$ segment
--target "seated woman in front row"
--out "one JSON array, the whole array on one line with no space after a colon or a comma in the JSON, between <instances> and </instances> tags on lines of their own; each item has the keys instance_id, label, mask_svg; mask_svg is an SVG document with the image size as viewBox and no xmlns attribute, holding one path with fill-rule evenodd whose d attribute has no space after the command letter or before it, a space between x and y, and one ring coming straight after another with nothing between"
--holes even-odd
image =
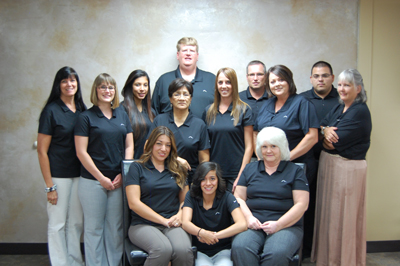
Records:
<instances>
[{"instance_id":1,"label":"seated woman in front row","mask_svg":"<svg viewBox=\"0 0 400 266\"><path fill-rule=\"evenodd\" d=\"M186 180L187 170L177 160L177 151L173 133L167 127L161 126L154 129L149 137L143 154L138 162L133 162L130 167L127 176L125 185L128 203L131 210L131 225L128 232L130 241L134 244L148 253L148 256L144 265L167 265L171 261L173 266L191 266L193 263L193 253L191 249L191 244L190 237L181 227L181 207L184 201L188 188Z\"/></svg>"},{"instance_id":2,"label":"seated woman in front row","mask_svg":"<svg viewBox=\"0 0 400 266\"><path fill-rule=\"evenodd\" d=\"M256 148L257 156L263 160L248 164L243 171L234 194L238 201L246 219L249 230L241 233L234 238L232 245L232 258L235 265L288 265L291 258L300 247L303 235L302 222L301 218L308 207L309 196L307 179L302 169L290 161L290 153L286 136L283 130L273 127L266 127L260 131L257 137Z\"/></svg>"},{"instance_id":3,"label":"seated woman in front row","mask_svg":"<svg viewBox=\"0 0 400 266\"><path fill-rule=\"evenodd\" d=\"M231 193L226 191L225 183L222 178L221 170L218 164L214 162L203 162L198 167L194 176L192 186L189 193L187 193L183 207L182 224L183 229L197 238L193 237L193 244L198 250L196 262L196 266L211 266L213 265L226 266L234 265L230 259L231 237L247 229L246 221L236 199ZM232 217L234 222L232 224Z\"/></svg>"}]
</instances>

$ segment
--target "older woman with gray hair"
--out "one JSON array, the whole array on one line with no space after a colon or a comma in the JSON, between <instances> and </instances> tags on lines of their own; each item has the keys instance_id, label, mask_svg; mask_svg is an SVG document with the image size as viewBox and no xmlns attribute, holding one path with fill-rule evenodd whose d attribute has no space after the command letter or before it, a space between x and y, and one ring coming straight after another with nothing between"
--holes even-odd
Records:
<instances>
[{"instance_id":1,"label":"older woman with gray hair","mask_svg":"<svg viewBox=\"0 0 400 266\"><path fill-rule=\"evenodd\" d=\"M275 127L266 127L258 133L256 144L256 152L261 160L247 165L241 175L234 194L238 201L246 219L249 230L238 234L232 242L232 259L235 265L288 265L291 258L300 247L303 235L302 222L302 217L308 206L309 199L308 182L303 170L298 166L290 161L290 153L286 136L283 130Z\"/></svg>"},{"instance_id":2,"label":"older woman with gray hair","mask_svg":"<svg viewBox=\"0 0 400 266\"><path fill-rule=\"evenodd\" d=\"M338 76L338 91L340 98L340 104L331 111L321 122L321 132L324 137L324 150L321 154L319 162L318 180L313 248L312 253L312 261L316 261L318 265L366 265L366 182L367 166L365 158L370 145L370 137L372 126L370 113L366 103L367 99L361 74L355 69L346 69Z\"/></svg>"}]
</instances>

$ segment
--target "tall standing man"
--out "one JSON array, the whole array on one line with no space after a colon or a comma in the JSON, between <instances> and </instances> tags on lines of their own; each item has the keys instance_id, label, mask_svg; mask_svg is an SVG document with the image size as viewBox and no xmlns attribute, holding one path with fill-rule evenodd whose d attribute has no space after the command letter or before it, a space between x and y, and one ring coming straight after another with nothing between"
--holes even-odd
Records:
<instances>
[{"instance_id":1,"label":"tall standing man","mask_svg":"<svg viewBox=\"0 0 400 266\"><path fill-rule=\"evenodd\" d=\"M314 105L318 115L319 123L330 112L333 107L337 105L339 96L337 90L333 85L334 77L331 65L324 61L318 61L312 66L310 80L313 88L300 94L310 100ZM303 257L310 257L313 238L313 234L315 210L316 189L317 185L317 179L315 178L313 183L309 184L310 196L309 207L304 216L304 227L303 250ZM322 147L323 138L320 137L318 143L314 145L313 149L315 158L318 162Z\"/></svg>"},{"instance_id":2,"label":"tall standing man","mask_svg":"<svg viewBox=\"0 0 400 266\"><path fill-rule=\"evenodd\" d=\"M209 72L204 71L197 68L197 63L199 55L199 47L196 39L192 37L182 37L177 44L177 57L179 64L178 68L175 70L164 74L157 80L153 94L152 101L152 106L157 114L168 112L171 108L170 100L168 96L168 87L173 80L177 78L182 78L192 83L194 91L193 92L193 97L190 108L194 115L201 118L206 106L214 102L215 75Z\"/></svg>"},{"instance_id":3,"label":"tall standing man","mask_svg":"<svg viewBox=\"0 0 400 266\"><path fill-rule=\"evenodd\" d=\"M246 90L239 93L240 99L246 103L251 107L253 113L254 121L256 121L259 109L261 108L264 103L270 96L266 89L266 68L264 63L258 60L252 60L247 66L246 71L248 86ZM253 137L253 151L257 150L256 149L256 133ZM256 157L254 153L253 152L253 157Z\"/></svg>"}]
</instances>

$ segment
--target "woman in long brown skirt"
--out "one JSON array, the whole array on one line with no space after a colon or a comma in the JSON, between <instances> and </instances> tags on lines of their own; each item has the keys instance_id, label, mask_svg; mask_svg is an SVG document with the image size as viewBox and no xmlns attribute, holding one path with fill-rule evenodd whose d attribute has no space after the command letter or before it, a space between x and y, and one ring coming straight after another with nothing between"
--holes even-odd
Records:
<instances>
[{"instance_id":1,"label":"woman in long brown skirt","mask_svg":"<svg viewBox=\"0 0 400 266\"><path fill-rule=\"evenodd\" d=\"M321 132L324 137L324 150L321 154L318 175L317 202L316 209L313 246L311 260L317 262L317 266L360 265L366 265L366 180L367 166L365 157L370 145L370 136L372 127L369 109L365 103L367 99L361 75L356 69L349 69L344 71L339 75L338 90L340 97L340 104L329 113L321 123Z\"/></svg>"}]
</instances>

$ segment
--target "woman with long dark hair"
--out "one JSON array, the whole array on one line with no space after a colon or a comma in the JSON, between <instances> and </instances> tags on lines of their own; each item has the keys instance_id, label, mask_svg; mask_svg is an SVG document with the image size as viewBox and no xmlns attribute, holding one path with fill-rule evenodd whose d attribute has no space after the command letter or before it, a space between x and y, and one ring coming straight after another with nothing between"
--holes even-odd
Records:
<instances>
[{"instance_id":1,"label":"woman with long dark hair","mask_svg":"<svg viewBox=\"0 0 400 266\"><path fill-rule=\"evenodd\" d=\"M151 102L150 79L148 75L145 71L139 69L130 73L122 90L121 93L125 100L121 103L128 115L132 126L134 142L134 159L139 159L143 152L146 139L154 118L154 111L151 107Z\"/></svg>"},{"instance_id":2,"label":"woman with long dark hair","mask_svg":"<svg viewBox=\"0 0 400 266\"><path fill-rule=\"evenodd\" d=\"M152 131L147 141L144 152L140 160L131 164L126 180L125 186L128 203L131 210L131 224L129 230L129 237L132 243L144 250L149 254L144 265L162 265L166 266L171 261L173 266L191 266L193 263L193 254L191 250L191 245L190 236L181 228L182 218L182 212L181 207L188 189L186 178L187 174L187 169L177 161L177 150L173 133L166 126L159 126Z\"/></svg>"},{"instance_id":3,"label":"woman with long dark hair","mask_svg":"<svg viewBox=\"0 0 400 266\"><path fill-rule=\"evenodd\" d=\"M78 73L72 68L67 66L60 69L55 77L50 95L40 115L37 143L37 149L40 166L46 186L48 204L47 209L49 219L48 226L48 244L50 261L52 265L84 265L80 248L80 239L83 229L83 215L78 196L78 184L81 165L76 155L74 140L74 127L80 113L87 109L82 99L81 88Z\"/></svg>"},{"instance_id":4,"label":"woman with long dark hair","mask_svg":"<svg viewBox=\"0 0 400 266\"><path fill-rule=\"evenodd\" d=\"M231 237L247 229L246 220L235 197L230 192L226 191L225 184L222 178L221 170L218 164L214 162L204 162L199 165L193 179L193 183L189 193L186 194L185 202L183 206L183 218L182 228L192 235L193 244L198 250L196 262L197 266L213 265L226 266L232 265L230 247L231 249Z\"/></svg>"}]
</instances>

